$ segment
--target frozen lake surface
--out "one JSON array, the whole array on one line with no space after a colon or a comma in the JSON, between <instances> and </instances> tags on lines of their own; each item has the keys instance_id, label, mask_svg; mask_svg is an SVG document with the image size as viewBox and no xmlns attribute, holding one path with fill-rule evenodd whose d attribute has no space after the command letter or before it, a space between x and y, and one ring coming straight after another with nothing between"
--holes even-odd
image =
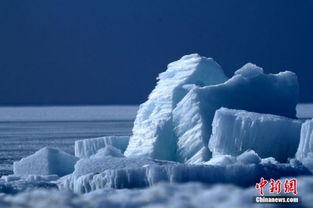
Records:
<instances>
[{"instance_id":1,"label":"frozen lake surface","mask_svg":"<svg viewBox=\"0 0 313 208\"><path fill-rule=\"evenodd\" d=\"M79 139L90 138L109 135L130 135L136 113L138 106L77 106L73 107L0 107L0 175L11 173L13 162L33 153L37 150L45 146L49 146L56 147L73 154L73 149L74 141ZM300 104L297 108L297 114L299 118L313 118L313 104Z\"/></svg>"}]
</instances>

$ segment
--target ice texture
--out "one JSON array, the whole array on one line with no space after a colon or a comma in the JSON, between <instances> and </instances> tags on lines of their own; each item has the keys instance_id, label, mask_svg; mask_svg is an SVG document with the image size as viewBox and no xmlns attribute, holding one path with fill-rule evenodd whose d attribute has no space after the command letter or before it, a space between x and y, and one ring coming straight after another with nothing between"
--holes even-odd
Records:
<instances>
[{"instance_id":1,"label":"ice texture","mask_svg":"<svg viewBox=\"0 0 313 208\"><path fill-rule=\"evenodd\" d=\"M202 57L197 54L185 55L179 60L169 64L167 70L159 75L157 85L150 95L147 101L140 105L134 124L133 131L129 144L125 152L125 155L134 157L143 156L149 156L156 159L175 160L176 156L176 137L173 131L172 118L172 111L176 105L188 92L188 91L197 86L203 86L217 84L224 82L227 79L221 68L213 59Z\"/></svg>"},{"instance_id":2,"label":"ice texture","mask_svg":"<svg viewBox=\"0 0 313 208\"><path fill-rule=\"evenodd\" d=\"M259 196L259 191L254 186L246 189L232 185L226 184L222 184L210 186L198 183L173 184L165 183L160 183L148 188L142 189L124 189L120 190L108 189L102 189L82 195L76 194L69 192L61 192L54 190L36 190L22 193L12 196L7 195L0 198L0 203L3 207L20 208L53 208L57 207L76 208L98 207L113 208L131 207L132 208L148 208L146 207L161 208L167 207L176 208L201 208L205 207L224 208L266 208L291 207L312 208L313 192L313 176L297 177L297 185L299 192L297 196L302 201L299 203L283 204L279 203L261 204L255 203L253 199L255 196ZM266 195L271 195L266 187L264 190ZM291 196L282 192L278 196ZM291 178L282 178L283 181Z\"/></svg>"},{"instance_id":3,"label":"ice texture","mask_svg":"<svg viewBox=\"0 0 313 208\"><path fill-rule=\"evenodd\" d=\"M128 144L129 140L129 136L103 136L105 137L94 138L75 141L75 147L74 145L75 151L75 156L80 158L84 158L89 157L92 155L96 154L98 150L107 146L108 145L112 146L124 152Z\"/></svg>"},{"instance_id":4,"label":"ice texture","mask_svg":"<svg viewBox=\"0 0 313 208\"><path fill-rule=\"evenodd\" d=\"M296 155L296 159L297 159L303 163L307 168L311 170L312 174L313 172L313 119L311 120L307 120L302 124L301 131L300 143L299 144Z\"/></svg>"},{"instance_id":5,"label":"ice texture","mask_svg":"<svg viewBox=\"0 0 313 208\"><path fill-rule=\"evenodd\" d=\"M311 174L302 164L297 162L281 164L271 160L261 160L259 156L253 151L247 151L237 157L232 156L228 156L228 161L222 159L211 162L214 158L205 164L201 165L193 165L162 161L144 159L122 158L109 158L100 160L88 159L83 159L78 162L76 166L73 174L61 178L58 182L58 186L60 190L70 190L79 193L84 193L104 188L114 188L118 189L125 188L141 188L153 185L160 182L180 183L191 182L201 182L206 184L229 183L245 187L255 184L261 177L268 178L279 178L285 176L307 175Z\"/></svg>"},{"instance_id":6,"label":"ice texture","mask_svg":"<svg viewBox=\"0 0 313 208\"><path fill-rule=\"evenodd\" d=\"M307 120L302 124L301 131L301 136L299 146L296 154L296 158L299 160L301 160L308 156L309 153L313 153L313 120Z\"/></svg>"},{"instance_id":7,"label":"ice texture","mask_svg":"<svg viewBox=\"0 0 313 208\"><path fill-rule=\"evenodd\" d=\"M222 155L224 154L237 156L247 150L253 149L261 158L272 157L281 162L286 162L288 158L295 157L300 138L301 122L302 121L290 119L285 117L268 114L264 114L249 112L242 110L235 110L224 108L220 108L215 114L212 125L212 135L209 142L209 148L213 155Z\"/></svg>"},{"instance_id":8,"label":"ice texture","mask_svg":"<svg viewBox=\"0 0 313 208\"><path fill-rule=\"evenodd\" d=\"M97 153L89 157L94 158L112 157L126 157L122 154L121 150L118 149L110 145L107 145L107 146L98 150Z\"/></svg>"},{"instance_id":9,"label":"ice texture","mask_svg":"<svg viewBox=\"0 0 313 208\"><path fill-rule=\"evenodd\" d=\"M14 162L13 167L13 171L15 175L51 175L55 174L59 176L63 176L72 173L74 170L74 166L78 159L71 155L55 148L46 147L39 150L33 154L27 157L21 159L20 161Z\"/></svg>"},{"instance_id":10,"label":"ice texture","mask_svg":"<svg viewBox=\"0 0 313 208\"><path fill-rule=\"evenodd\" d=\"M36 175L22 176L15 176L12 175L8 176L2 176L0 180L0 196L1 198L1 194L15 194L26 191L30 191L36 189L42 189L40 190L47 189L56 189L58 188L56 184L53 181L58 179L59 177L55 175L41 176ZM0 207L4 207L1 204L0 205Z\"/></svg>"},{"instance_id":11,"label":"ice texture","mask_svg":"<svg viewBox=\"0 0 313 208\"><path fill-rule=\"evenodd\" d=\"M143 158L132 158L110 157L105 157L101 158L91 157L92 158L87 158L81 159L77 162L75 166L75 170L73 173L74 176L78 176L85 175L89 173L96 174L98 174L106 170L116 169L131 168L140 168L148 165L157 164L156 160L151 159L142 157Z\"/></svg>"},{"instance_id":12,"label":"ice texture","mask_svg":"<svg viewBox=\"0 0 313 208\"><path fill-rule=\"evenodd\" d=\"M262 69L253 64L247 64L240 69L236 71L234 76L225 82L220 84L201 87L195 87L189 91L183 99L178 103L173 111L173 123L177 139L177 160L181 162L194 163L199 163L208 160L211 156L208 146L210 136L212 132L211 124L216 110L222 107L244 110L254 112L272 114L294 118L296 114L296 106L298 99L299 90L297 76L292 72L287 71L276 74L264 74Z\"/></svg>"}]
</instances>

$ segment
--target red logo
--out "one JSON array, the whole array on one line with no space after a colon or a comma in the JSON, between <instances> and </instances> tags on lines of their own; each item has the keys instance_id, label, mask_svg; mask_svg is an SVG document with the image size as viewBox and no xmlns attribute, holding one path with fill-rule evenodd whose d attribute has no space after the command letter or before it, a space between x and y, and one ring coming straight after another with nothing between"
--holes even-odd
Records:
<instances>
[{"instance_id":1,"label":"red logo","mask_svg":"<svg viewBox=\"0 0 313 208\"><path fill-rule=\"evenodd\" d=\"M281 193L282 184L281 180L278 180L270 179L270 183L262 177L261 178L259 183L256 183L255 188L259 190L260 195L264 196L264 189L268 183L270 184L269 191L269 193L274 193L278 194ZM293 179L295 178L289 180L287 179L283 182L284 193L292 193L295 195L297 195L298 194L297 189L297 179Z\"/></svg>"}]
</instances>

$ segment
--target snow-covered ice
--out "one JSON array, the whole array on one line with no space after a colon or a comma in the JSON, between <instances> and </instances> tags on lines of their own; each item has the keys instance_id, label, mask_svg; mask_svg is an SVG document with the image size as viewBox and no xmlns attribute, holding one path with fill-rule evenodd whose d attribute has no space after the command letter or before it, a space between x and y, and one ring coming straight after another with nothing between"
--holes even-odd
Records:
<instances>
[{"instance_id":1,"label":"snow-covered ice","mask_svg":"<svg viewBox=\"0 0 313 208\"><path fill-rule=\"evenodd\" d=\"M264 74L262 69L252 64L247 64L235 72L234 76L225 82L220 84L201 87L195 87L189 91L185 97L179 102L173 112L173 120L175 133L178 138L177 147L177 160L182 162L195 163L205 161L211 157L210 153L207 149L211 132L211 124L216 110L221 107L225 107L234 109L247 110L253 112L273 114L289 117L295 117L299 91L297 77L294 73L287 71L276 74Z\"/></svg>"},{"instance_id":2,"label":"snow-covered ice","mask_svg":"<svg viewBox=\"0 0 313 208\"><path fill-rule=\"evenodd\" d=\"M99 149L103 148L108 145L110 145L116 148L121 150L121 152L124 152L128 144L129 140L129 136L103 136L105 137L94 138L75 141L75 147L74 145L75 151L75 156L81 158L89 157L94 154L96 154Z\"/></svg>"},{"instance_id":3,"label":"snow-covered ice","mask_svg":"<svg viewBox=\"0 0 313 208\"><path fill-rule=\"evenodd\" d=\"M175 160L176 144L176 138L173 131L172 118L172 111L180 100L187 94L189 90L196 86L204 86L221 83L227 79L221 68L213 59L202 57L197 54L185 55L179 60L169 64L167 70L159 75L157 85L150 95L147 101L140 106L134 123L133 134L130 139L129 145L124 155L133 157L142 156L150 156L153 158L158 159Z\"/></svg>"},{"instance_id":4,"label":"snow-covered ice","mask_svg":"<svg viewBox=\"0 0 313 208\"><path fill-rule=\"evenodd\" d=\"M33 154L27 157L21 159L20 161L14 162L13 166L13 170L15 175L50 175L55 174L59 176L63 176L72 173L74 170L74 166L78 159L71 155L60 150L53 148L46 147L39 150Z\"/></svg>"},{"instance_id":5,"label":"snow-covered ice","mask_svg":"<svg viewBox=\"0 0 313 208\"><path fill-rule=\"evenodd\" d=\"M261 158L272 157L281 162L286 162L288 158L295 157L300 138L301 122L302 121L290 119L285 117L268 114L264 114L249 112L242 110L235 110L224 108L220 108L215 114L212 125L212 135L209 142L209 148L213 155L238 155L247 150L253 149Z\"/></svg>"}]
</instances>

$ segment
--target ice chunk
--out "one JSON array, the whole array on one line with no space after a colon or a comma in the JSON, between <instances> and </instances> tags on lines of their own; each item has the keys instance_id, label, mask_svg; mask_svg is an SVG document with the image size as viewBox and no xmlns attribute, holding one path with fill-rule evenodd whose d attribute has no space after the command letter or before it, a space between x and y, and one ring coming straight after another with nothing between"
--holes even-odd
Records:
<instances>
[{"instance_id":1,"label":"ice chunk","mask_svg":"<svg viewBox=\"0 0 313 208\"><path fill-rule=\"evenodd\" d=\"M248 112L243 110L234 110L223 108L216 111L212 125L213 126L212 135L210 139L209 146L214 155L223 154L234 155L238 155L247 150L252 149L262 158L269 157L273 157L281 162L286 162L289 157L294 157L296 152L300 137L301 121L291 119L280 116Z\"/></svg>"},{"instance_id":2,"label":"ice chunk","mask_svg":"<svg viewBox=\"0 0 313 208\"><path fill-rule=\"evenodd\" d=\"M308 153L313 153L313 120L307 120L302 124L301 131L301 136L299 146L296 154L296 158L299 160L301 160L307 157Z\"/></svg>"},{"instance_id":3,"label":"ice chunk","mask_svg":"<svg viewBox=\"0 0 313 208\"><path fill-rule=\"evenodd\" d=\"M248 78L252 78L260 75L264 73L262 68L257 66L257 65L250 63L245 64L242 68L241 68L235 72L235 75L241 75Z\"/></svg>"},{"instance_id":4,"label":"ice chunk","mask_svg":"<svg viewBox=\"0 0 313 208\"><path fill-rule=\"evenodd\" d=\"M202 57L197 54L193 54L184 56L179 60L169 64L167 70L159 75L157 85L150 95L147 101L140 106L134 123L133 134L131 137L129 144L125 153L126 156L149 156L158 159L175 160L176 144L176 138L173 131L172 118L172 111L180 100L185 96L188 91L196 86L203 86L221 83L225 81L226 77L221 68L213 59Z\"/></svg>"},{"instance_id":5,"label":"ice chunk","mask_svg":"<svg viewBox=\"0 0 313 208\"><path fill-rule=\"evenodd\" d=\"M263 161L262 160L258 155L257 152L256 154L253 150L249 150L242 153L242 154L237 157L229 155L216 155L213 157L208 161L202 164L212 165L223 166L230 165L238 163L245 164L259 164ZM272 164L276 164L278 163L274 163Z\"/></svg>"},{"instance_id":6,"label":"ice chunk","mask_svg":"<svg viewBox=\"0 0 313 208\"><path fill-rule=\"evenodd\" d=\"M106 170L112 169L133 168L140 168L145 166L148 165L156 164L156 163L153 159L147 158L127 158L115 157L111 157L97 158L94 157L90 158L85 158L78 161L75 166L75 170L73 173L74 176L79 176L84 175L90 173L94 174L98 174Z\"/></svg>"},{"instance_id":7,"label":"ice chunk","mask_svg":"<svg viewBox=\"0 0 313 208\"><path fill-rule=\"evenodd\" d=\"M301 129L301 134L300 141L296 155L296 159L297 159L303 163L307 168L311 170L312 174L313 172L313 118L312 120L308 120L303 123Z\"/></svg>"},{"instance_id":8,"label":"ice chunk","mask_svg":"<svg viewBox=\"0 0 313 208\"><path fill-rule=\"evenodd\" d=\"M63 176L72 173L74 170L74 166L78 159L71 155L60 150L53 148L46 147L39 150L33 154L27 157L23 158L19 162L14 162L13 166L13 170L15 175L50 175L55 174L59 176Z\"/></svg>"},{"instance_id":9,"label":"ice chunk","mask_svg":"<svg viewBox=\"0 0 313 208\"><path fill-rule=\"evenodd\" d=\"M124 152L128 144L129 140L129 136L106 136L104 137L94 138L75 141L75 156L81 158L89 157L94 154L96 154L99 149L103 148L108 145L110 145L116 148L121 150L121 152Z\"/></svg>"},{"instance_id":10,"label":"ice chunk","mask_svg":"<svg viewBox=\"0 0 313 208\"><path fill-rule=\"evenodd\" d=\"M198 87L192 89L187 94L177 105L173 112L173 122L175 133L178 138L177 147L177 160L183 162L191 163L204 161L208 160L211 156L209 151L204 151L203 148L207 148L212 129L211 125L216 110L221 107L225 107L235 109L247 110L253 112L274 114L293 118L296 114L296 106L298 98L298 85L297 76L293 73L288 71L275 74L264 74L261 68L251 64L249 64L236 71L234 76L224 83L210 86ZM199 152L201 149L201 155Z\"/></svg>"},{"instance_id":11,"label":"ice chunk","mask_svg":"<svg viewBox=\"0 0 313 208\"><path fill-rule=\"evenodd\" d=\"M120 150L110 145L107 145L107 146L98 150L96 154L91 156L91 158L95 158L112 157L125 157L121 152Z\"/></svg>"},{"instance_id":12,"label":"ice chunk","mask_svg":"<svg viewBox=\"0 0 313 208\"><path fill-rule=\"evenodd\" d=\"M305 156L307 157L301 158L301 160L302 164L313 173L313 153L311 152L310 152Z\"/></svg>"},{"instance_id":13,"label":"ice chunk","mask_svg":"<svg viewBox=\"0 0 313 208\"><path fill-rule=\"evenodd\" d=\"M290 164L266 164L260 163L256 164L252 163L247 164L240 161L233 164L225 165L193 165L176 163L178 164L165 164L161 165L155 164L139 165L143 167L128 168L126 164L123 169L113 165L111 165L111 169L107 169L102 172L94 172L79 176L74 174L63 177L58 182L58 186L60 190L71 190L77 193L84 193L103 188L140 188L152 185L161 182L179 183L192 182L201 182L207 184L226 183L230 183L244 187L252 185L259 181L261 177L276 179L285 176L310 175L310 172L302 166L293 166ZM109 164L105 167L108 168ZM119 165L122 167L125 165Z\"/></svg>"}]
</instances>

